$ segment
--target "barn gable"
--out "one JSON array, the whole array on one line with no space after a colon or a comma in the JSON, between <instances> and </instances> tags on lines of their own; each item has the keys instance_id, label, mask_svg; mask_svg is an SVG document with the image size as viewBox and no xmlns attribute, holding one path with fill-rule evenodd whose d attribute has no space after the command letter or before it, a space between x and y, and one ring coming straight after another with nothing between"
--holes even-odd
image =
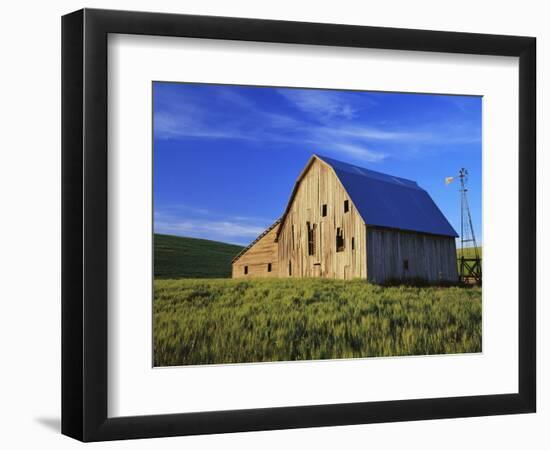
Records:
<instances>
[{"instance_id":1,"label":"barn gable","mask_svg":"<svg viewBox=\"0 0 550 450\"><path fill-rule=\"evenodd\" d=\"M279 274L283 277L324 277L346 279L366 277L366 225L331 167L316 157L312 157L301 174L296 183L281 222L277 237L279 249Z\"/></svg>"}]
</instances>

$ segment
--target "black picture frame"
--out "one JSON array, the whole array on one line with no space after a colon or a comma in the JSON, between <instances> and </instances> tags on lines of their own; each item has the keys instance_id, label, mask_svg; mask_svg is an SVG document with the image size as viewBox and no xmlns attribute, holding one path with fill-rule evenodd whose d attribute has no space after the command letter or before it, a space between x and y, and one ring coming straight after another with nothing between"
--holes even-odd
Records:
<instances>
[{"instance_id":1,"label":"black picture frame","mask_svg":"<svg viewBox=\"0 0 550 450\"><path fill-rule=\"evenodd\" d=\"M83 441L91 441L341 425L535 412L536 406L536 80L536 38L525 37L264 20L85 9L62 17L62 433ZM510 56L519 57L519 284L518 298L519 314L519 380L518 393L473 396L288 407L108 418L107 413L107 192L107 37L110 33L201 38L385 49Z\"/></svg>"}]
</instances>

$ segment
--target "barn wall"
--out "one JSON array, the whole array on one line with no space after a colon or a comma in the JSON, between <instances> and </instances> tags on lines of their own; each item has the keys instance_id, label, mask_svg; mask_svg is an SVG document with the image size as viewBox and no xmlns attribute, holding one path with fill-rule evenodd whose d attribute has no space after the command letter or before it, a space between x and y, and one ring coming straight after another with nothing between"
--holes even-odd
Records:
<instances>
[{"instance_id":1,"label":"barn wall","mask_svg":"<svg viewBox=\"0 0 550 450\"><path fill-rule=\"evenodd\" d=\"M233 263L232 268L232 278L238 278L278 277L278 247L275 238L279 225L277 225L260 239ZM268 263L272 263L272 270L268 273ZM248 268L248 274L243 273L246 265Z\"/></svg>"},{"instance_id":2,"label":"barn wall","mask_svg":"<svg viewBox=\"0 0 550 450\"><path fill-rule=\"evenodd\" d=\"M315 159L301 180L279 235L279 276L289 277L289 262L291 266L292 277L325 277L343 279L366 278L366 226L331 168ZM308 255L308 245L307 222L316 225L315 242L315 255ZM344 250L336 253L336 228L342 228L344 236ZM323 204L327 204L327 216L322 218L321 209ZM349 200L349 211L344 213L344 200ZM354 249L351 248L352 236L354 240Z\"/></svg>"},{"instance_id":3,"label":"barn wall","mask_svg":"<svg viewBox=\"0 0 550 450\"><path fill-rule=\"evenodd\" d=\"M438 236L395 230L367 227L367 254L368 280L375 283L382 283L390 279L422 278L434 282L443 280L448 281L457 281L458 277L456 257L456 246L454 237ZM404 260L408 260L408 271L404 267Z\"/></svg>"}]
</instances>

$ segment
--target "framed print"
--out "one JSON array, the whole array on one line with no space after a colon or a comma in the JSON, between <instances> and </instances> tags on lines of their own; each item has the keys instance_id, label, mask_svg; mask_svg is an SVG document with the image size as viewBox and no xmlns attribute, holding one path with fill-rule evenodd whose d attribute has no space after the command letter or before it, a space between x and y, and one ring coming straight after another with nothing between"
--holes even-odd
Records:
<instances>
[{"instance_id":1,"label":"framed print","mask_svg":"<svg viewBox=\"0 0 550 450\"><path fill-rule=\"evenodd\" d=\"M536 401L535 293L536 38L278 21L84 9L63 17L62 26L62 236L62 433L83 441L92 441L535 412Z\"/></svg>"}]
</instances>

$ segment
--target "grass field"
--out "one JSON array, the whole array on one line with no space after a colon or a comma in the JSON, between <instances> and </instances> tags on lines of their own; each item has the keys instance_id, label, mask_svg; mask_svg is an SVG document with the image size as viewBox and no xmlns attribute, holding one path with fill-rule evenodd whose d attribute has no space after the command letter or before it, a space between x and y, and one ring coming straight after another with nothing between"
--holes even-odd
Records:
<instances>
[{"instance_id":1,"label":"grass field","mask_svg":"<svg viewBox=\"0 0 550 450\"><path fill-rule=\"evenodd\" d=\"M222 278L231 276L231 259L242 250L242 246L201 239L154 234L154 275L156 279L171 278Z\"/></svg>"},{"instance_id":2,"label":"grass field","mask_svg":"<svg viewBox=\"0 0 550 450\"><path fill-rule=\"evenodd\" d=\"M158 366L301 360L477 352L481 352L481 288L449 288L385 287L370 285L362 281L344 281L320 279L259 279L246 281L227 279L196 279L162 280L156 279L155 284L154 307L154 365Z\"/></svg>"},{"instance_id":3,"label":"grass field","mask_svg":"<svg viewBox=\"0 0 550 450\"><path fill-rule=\"evenodd\" d=\"M467 258L473 258L475 255L475 251L473 247L471 248L465 248L464 251L464 257ZM457 258L461 257L463 252L460 248L457 248ZM482 258L482 247L477 247L478 251L479 257Z\"/></svg>"}]
</instances>

